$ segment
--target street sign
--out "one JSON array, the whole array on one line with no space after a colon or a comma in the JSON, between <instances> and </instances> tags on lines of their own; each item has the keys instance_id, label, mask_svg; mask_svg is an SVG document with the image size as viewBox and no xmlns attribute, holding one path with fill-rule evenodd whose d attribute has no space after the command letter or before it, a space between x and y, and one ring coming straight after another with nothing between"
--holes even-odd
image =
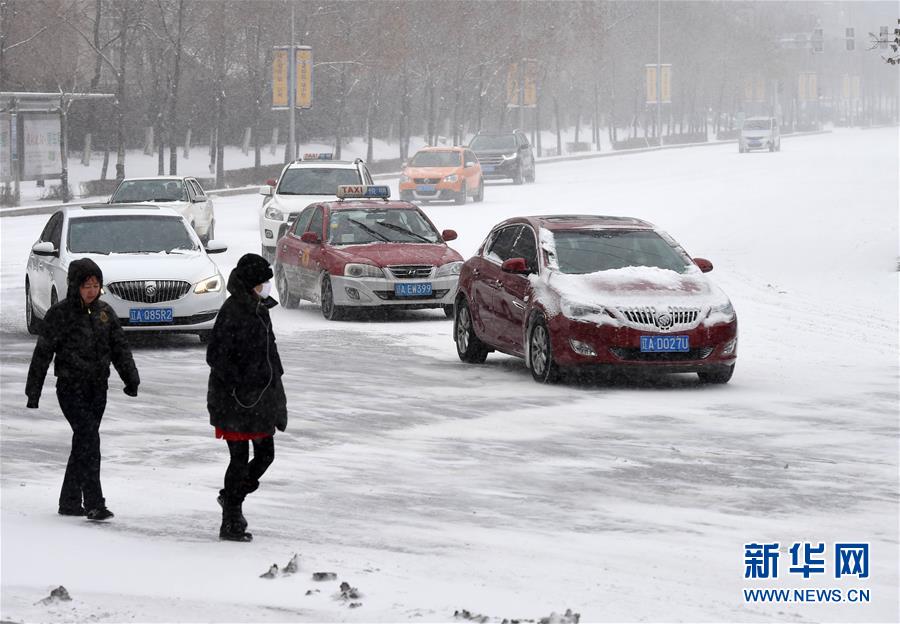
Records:
<instances>
[{"instance_id":1,"label":"street sign","mask_svg":"<svg viewBox=\"0 0 900 624\"><path fill-rule=\"evenodd\" d=\"M658 100L657 95L657 66L654 64L648 64L645 66L646 104L656 104Z\"/></svg>"},{"instance_id":2,"label":"street sign","mask_svg":"<svg viewBox=\"0 0 900 624\"><path fill-rule=\"evenodd\" d=\"M59 178L62 172L60 148L61 125L59 115L55 113L34 113L23 116L23 170L22 180L36 180L48 178Z\"/></svg>"},{"instance_id":3,"label":"street sign","mask_svg":"<svg viewBox=\"0 0 900 624\"><path fill-rule=\"evenodd\" d=\"M671 91L672 69L672 64L661 64L661 82L660 80L661 98L663 103L671 103Z\"/></svg>"},{"instance_id":4,"label":"street sign","mask_svg":"<svg viewBox=\"0 0 900 624\"><path fill-rule=\"evenodd\" d=\"M313 68L312 49L308 46L299 46L296 50L296 66L297 86L295 100L295 106L298 108L303 108L307 109L312 107L313 86Z\"/></svg>"},{"instance_id":5,"label":"street sign","mask_svg":"<svg viewBox=\"0 0 900 624\"><path fill-rule=\"evenodd\" d=\"M273 53L272 68L272 110L278 110L288 109L289 105L289 48L276 48Z\"/></svg>"},{"instance_id":6,"label":"street sign","mask_svg":"<svg viewBox=\"0 0 900 624\"><path fill-rule=\"evenodd\" d=\"M890 43L889 26L881 26L879 32L879 49L887 49Z\"/></svg>"},{"instance_id":7,"label":"street sign","mask_svg":"<svg viewBox=\"0 0 900 624\"><path fill-rule=\"evenodd\" d=\"M510 63L508 67L507 78L506 82L507 100L508 106L517 106L519 102L519 67L518 63Z\"/></svg>"},{"instance_id":8,"label":"street sign","mask_svg":"<svg viewBox=\"0 0 900 624\"><path fill-rule=\"evenodd\" d=\"M528 59L524 61L524 91L523 95L524 101L523 103L525 107L536 107L537 103L537 78L538 68L537 61L533 59Z\"/></svg>"}]
</instances>

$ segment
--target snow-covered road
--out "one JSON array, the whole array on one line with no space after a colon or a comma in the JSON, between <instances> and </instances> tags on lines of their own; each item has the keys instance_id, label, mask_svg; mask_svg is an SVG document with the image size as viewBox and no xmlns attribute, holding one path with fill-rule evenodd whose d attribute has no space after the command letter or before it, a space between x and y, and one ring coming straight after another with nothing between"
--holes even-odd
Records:
<instances>
[{"instance_id":1,"label":"snow-covered road","mask_svg":"<svg viewBox=\"0 0 900 624\"><path fill-rule=\"evenodd\" d=\"M672 376L650 384L585 380L539 387L518 359L492 354L483 367L459 363L442 312L411 312L374 320L330 323L311 305L273 311L290 410L289 430L276 436L276 461L244 508L256 540L251 545L219 543L216 499L228 453L207 424L205 352L193 336L134 339L142 381L140 397L130 400L113 379L103 430L103 488L117 518L103 527L55 514L70 435L48 379L39 411L25 410L24 382L34 340L24 329L23 279L27 252L48 216L2 218L0 402L2 409L2 619L20 621L448 621L461 609L499 620L539 618L570 608L585 621L898 621L898 550L898 135L895 128L786 139L781 153L738 154L732 145L541 165L536 185L490 184L483 204L427 206L436 226L459 231L454 247L468 258L495 222L516 214L589 213L638 216L666 228L692 254L713 260L712 279L732 297L740 322L739 362L727 387L700 387L694 375ZM231 247L218 261L227 274L243 252L258 251L258 195L216 198L217 236ZM869 588L870 603L746 603L741 588ZM833 542L870 542L869 578L834 578ZM779 579L744 579L744 544L780 543ZM826 543L826 573L807 578L789 571L793 542ZM270 580L257 578L272 562L283 564L299 551L300 573ZM72 593L72 603L34 604L61 583ZM360 608L335 597L341 580L360 589ZM312 582L316 571L337 572L338 581Z\"/></svg>"}]
</instances>

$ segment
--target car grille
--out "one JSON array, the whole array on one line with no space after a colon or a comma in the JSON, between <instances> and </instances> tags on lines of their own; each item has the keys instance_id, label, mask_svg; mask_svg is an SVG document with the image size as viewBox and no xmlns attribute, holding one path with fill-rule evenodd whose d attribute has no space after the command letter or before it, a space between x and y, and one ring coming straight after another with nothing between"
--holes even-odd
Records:
<instances>
[{"instance_id":1,"label":"car grille","mask_svg":"<svg viewBox=\"0 0 900 624\"><path fill-rule=\"evenodd\" d=\"M425 278L430 277L434 267L430 265L390 265L387 268L394 277L398 279Z\"/></svg>"},{"instance_id":2,"label":"car grille","mask_svg":"<svg viewBox=\"0 0 900 624\"><path fill-rule=\"evenodd\" d=\"M501 155L486 155L482 156L476 154L477 157L480 164L484 165L485 164L497 166L503 162L503 159Z\"/></svg>"},{"instance_id":3,"label":"car grille","mask_svg":"<svg viewBox=\"0 0 900 624\"><path fill-rule=\"evenodd\" d=\"M189 290L191 285L187 282L174 280L135 280L110 283L105 286L111 293L123 300L141 303L157 303L175 300L184 296Z\"/></svg>"},{"instance_id":4,"label":"car grille","mask_svg":"<svg viewBox=\"0 0 900 624\"><path fill-rule=\"evenodd\" d=\"M417 184L436 184L440 182L440 178L414 178L414 182Z\"/></svg>"},{"instance_id":5,"label":"car grille","mask_svg":"<svg viewBox=\"0 0 900 624\"><path fill-rule=\"evenodd\" d=\"M449 291L449 289L443 289L439 290L433 290L431 295L411 296L406 296L398 297L393 290L375 290L374 292L381 300L393 300L414 301L425 300L442 299Z\"/></svg>"},{"instance_id":6,"label":"car grille","mask_svg":"<svg viewBox=\"0 0 900 624\"><path fill-rule=\"evenodd\" d=\"M610 352L618 358L622 360L632 361L661 362L687 361L705 359L713 352L714 347L705 347L700 349L695 349L685 352L641 352L640 349L610 348Z\"/></svg>"},{"instance_id":7,"label":"car grille","mask_svg":"<svg viewBox=\"0 0 900 624\"><path fill-rule=\"evenodd\" d=\"M669 307L659 312L654 306L636 306L634 307L621 307L617 310L624 318L627 324L635 328L653 331L682 331L693 328L697 324L700 313L700 308Z\"/></svg>"},{"instance_id":8,"label":"car grille","mask_svg":"<svg viewBox=\"0 0 900 624\"><path fill-rule=\"evenodd\" d=\"M120 324L124 327L130 326L135 327L177 326L184 325L193 325L202 323L214 319L219 312L207 312L185 317L174 317L172 322L131 323L130 318L120 318Z\"/></svg>"}]
</instances>

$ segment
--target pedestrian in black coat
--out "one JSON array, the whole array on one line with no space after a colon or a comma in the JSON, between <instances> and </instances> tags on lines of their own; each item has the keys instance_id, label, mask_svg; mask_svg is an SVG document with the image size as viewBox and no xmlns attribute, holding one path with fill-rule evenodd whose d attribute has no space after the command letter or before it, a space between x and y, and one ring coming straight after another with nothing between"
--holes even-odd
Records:
<instances>
[{"instance_id":1,"label":"pedestrian in black coat","mask_svg":"<svg viewBox=\"0 0 900 624\"><path fill-rule=\"evenodd\" d=\"M101 462L99 428L106 404L110 362L114 365L125 385L124 393L136 397L140 378L123 330L113 309L100 299L103 278L101 270L93 260L86 258L71 262L67 276L68 288L66 298L51 307L45 315L29 369L26 390L28 408L37 408L49 364L55 359L56 392L60 407L73 432L72 445L59 499L59 515L87 516L91 520L104 520L114 516L106 506L100 481L100 466Z\"/></svg>"},{"instance_id":2,"label":"pedestrian in black coat","mask_svg":"<svg viewBox=\"0 0 900 624\"><path fill-rule=\"evenodd\" d=\"M230 453L230 461L218 499L223 511L220 539L249 542L252 538L242 511L245 496L259 488L259 480L274 459L274 429L284 431L287 424L286 398L281 379L283 371L268 310L278 303L268 295L273 272L264 258L255 254L243 255L229 277L227 288L230 295L221 308L210 336L207 351L207 362L210 367L207 399L211 425L215 427L216 437L225 439ZM249 445L253 444L253 460L249 461Z\"/></svg>"}]
</instances>

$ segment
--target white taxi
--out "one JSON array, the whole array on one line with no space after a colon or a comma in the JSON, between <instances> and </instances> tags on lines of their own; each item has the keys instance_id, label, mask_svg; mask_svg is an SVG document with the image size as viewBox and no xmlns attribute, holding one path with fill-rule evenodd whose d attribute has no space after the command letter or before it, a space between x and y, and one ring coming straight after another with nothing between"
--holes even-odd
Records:
<instances>
[{"instance_id":1,"label":"white taxi","mask_svg":"<svg viewBox=\"0 0 900 624\"><path fill-rule=\"evenodd\" d=\"M312 203L336 200L335 190L342 185L373 185L372 178L363 160L358 158L353 161L335 161L330 153L307 153L303 158L288 164L284 167L277 181L273 180L260 188L260 194L264 195L259 221L261 244L261 255L271 263L275 259L277 241L283 236L290 224L304 208Z\"/></svg>"}]
</instances>

